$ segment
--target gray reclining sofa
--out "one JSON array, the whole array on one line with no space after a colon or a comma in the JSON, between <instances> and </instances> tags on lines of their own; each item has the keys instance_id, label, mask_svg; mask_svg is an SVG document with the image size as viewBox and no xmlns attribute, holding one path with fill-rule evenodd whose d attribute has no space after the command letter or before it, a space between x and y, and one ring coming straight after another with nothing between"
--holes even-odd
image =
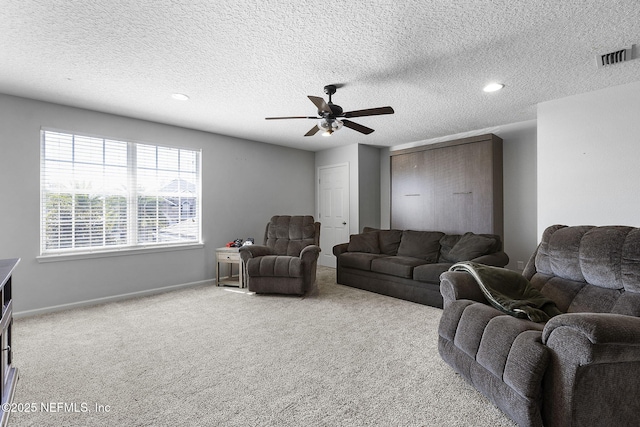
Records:
<instances>
[{"instance_id":1,"label":"gray reclining sofa","mask_svg":"<svg viewBox=\"0 0 640 427\"><path fill-rule=\"evenodd\" d=\"M449 365L521 426L640 426L640 228L620 226L568 226L556 225L547 228L537 249L529 261L523 273L524 278L563 313L555 315L544 323L538 323L506 314L488 303L474 276L468 272L452 271L441 275L441 291L444 298L444 308L439 328L439 353Z\"/></svg>"}]
</instances>

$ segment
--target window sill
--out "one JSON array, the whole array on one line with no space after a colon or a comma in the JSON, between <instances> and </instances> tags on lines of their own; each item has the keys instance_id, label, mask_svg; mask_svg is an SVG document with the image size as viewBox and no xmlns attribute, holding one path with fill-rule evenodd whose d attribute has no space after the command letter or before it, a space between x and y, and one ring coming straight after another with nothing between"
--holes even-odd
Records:
<instances>
[{"instance_id":1,"label":"window sill","mask_svg":"<svg viewBox=\"0 0 640 427\"><path fill-rule=\"evenodd\" d=\"M41 263L87 259L123 256L154 253L198 249L204 248L204 243L191 243L189 244L169 245L150 247L120 249L66 253L42 255L36 257L37 261Z\"/></svg>"}]
</instances>

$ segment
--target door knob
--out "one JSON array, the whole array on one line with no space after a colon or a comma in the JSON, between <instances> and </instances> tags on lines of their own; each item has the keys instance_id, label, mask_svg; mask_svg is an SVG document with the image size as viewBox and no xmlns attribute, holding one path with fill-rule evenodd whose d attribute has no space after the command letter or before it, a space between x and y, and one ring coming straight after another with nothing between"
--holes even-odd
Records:
<instances>
[{"instance_id":1,"label":"door knob","mask_svg":"<svg viewBox=\"0 0 640 427\"><path fill-rule=\"evenodd\" d=\"M346 225L347 223L343 221L342 224L342 225Z\"/></svg>"}]
</instances>

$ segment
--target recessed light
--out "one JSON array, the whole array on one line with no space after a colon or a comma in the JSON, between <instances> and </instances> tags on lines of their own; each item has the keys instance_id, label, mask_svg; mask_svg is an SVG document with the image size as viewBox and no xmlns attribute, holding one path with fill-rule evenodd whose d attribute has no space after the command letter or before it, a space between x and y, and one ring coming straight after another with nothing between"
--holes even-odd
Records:
<instances>
[{"instance_id":1,"label":"recessed light","mask_svg":"<svg viewBox=\"0 0 640 427\"><path fill-rule=\"evenodd\" d=\"M494 92L504 88L504 84L496 83L491 83L487 85L482 89L486 92Z\"/></svg>"},{"instance_id":2,"label":"recessed light","mask_svg":"<svg viewBox=\"0 0 640 427\"><path fill-rule=\"evenodd\" d=\"M173 93L171 96L172 98L176 100L185 101L189 100L189 96L179 93Z\"/></svg>"}]
</instances>

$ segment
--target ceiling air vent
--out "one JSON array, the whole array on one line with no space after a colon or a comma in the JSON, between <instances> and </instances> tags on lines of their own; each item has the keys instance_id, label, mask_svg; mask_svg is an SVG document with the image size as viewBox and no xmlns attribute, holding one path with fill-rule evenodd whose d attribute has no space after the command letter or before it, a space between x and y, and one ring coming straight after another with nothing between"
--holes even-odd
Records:
<instances>
[{"instance_id":1,"label":"ceiling air vent","mask_svg":"<svg viewBox=\"0 0 640 427\"><path fill-rule=\"evenodd\" d=\"M621 49L616 51L598 55L596 57L598 67L600 68L617 64L623 62L631 60L632 58L633 45L628 48Z\"/></svg>"}]
</instances>

